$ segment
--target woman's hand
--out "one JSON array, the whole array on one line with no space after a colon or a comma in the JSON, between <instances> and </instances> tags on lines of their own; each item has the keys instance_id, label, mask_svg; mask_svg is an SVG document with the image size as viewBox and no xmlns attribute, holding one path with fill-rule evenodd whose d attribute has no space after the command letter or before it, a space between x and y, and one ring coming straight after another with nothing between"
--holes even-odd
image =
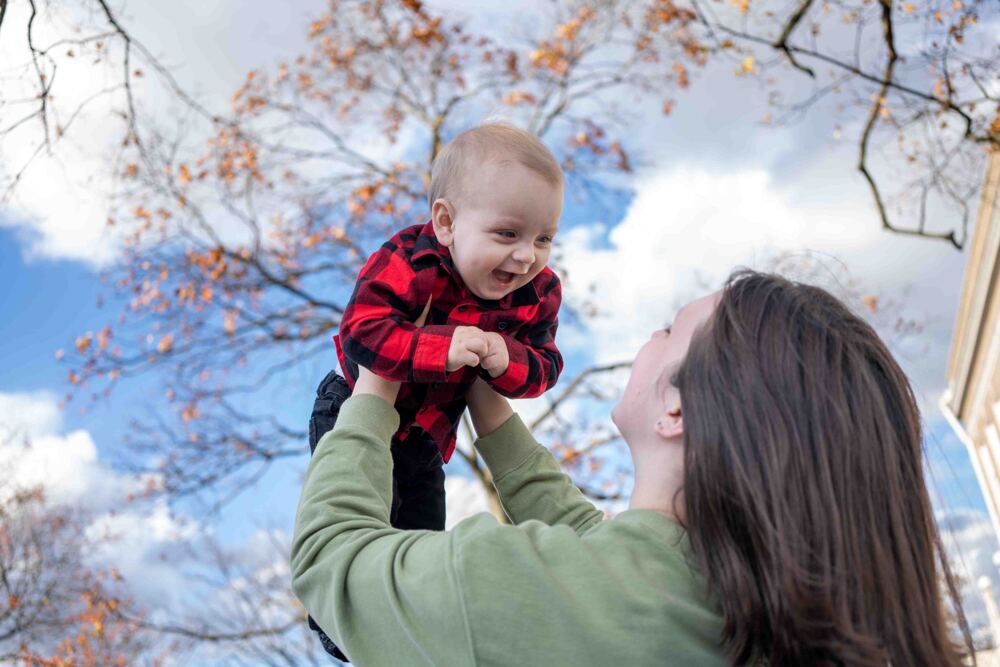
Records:
<instances>
[{"instance_id":1,"label":"woman's hand","mask_svg":"<svg viewBox=\"0 0 1000 667\"><path fill-rule=\"evenodd\" d=\"M492 433L501 426L514 414L507 399L496 393L482 378L478 378L469 390L466 397L472 421L478 437L482 438Z\"/></svg>"},{"instance_id":2,"label":"woman's hand","mask_svg":"<svg viewBox=\"0 0 1000 667\"><path fill-rule=\"evenodd\" d=\"M365 367L359 366L359 375L352 395L367 394L377 396L394 405L401 385L397 382L388 380L377 375ZM417 327L422 327L426 321L431 305L431 299L429 298L424 310L414 323Z\"/></svg>"}]
</instances>

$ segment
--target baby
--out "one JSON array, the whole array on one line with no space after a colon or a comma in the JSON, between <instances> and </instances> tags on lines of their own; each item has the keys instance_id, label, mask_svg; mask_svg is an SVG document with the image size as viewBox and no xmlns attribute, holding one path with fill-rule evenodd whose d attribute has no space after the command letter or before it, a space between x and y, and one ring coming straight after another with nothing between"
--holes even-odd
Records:
<instances>
[{"instance_id":1,"label":"baby","mask_svg":"<svg viewBox=\"0 0 1000 667\"><path fill-rule=\"evenodd\" d=\"M512 398L538 397L556 383L564 362L554 342L562 291L557 276L546 266L562 209L564 180L557 159L535 136L507 124L486 124L462 133L443 148L434 161L429 196L431 220L399 231L366 261L345 311L335 341L343 377L332 371L319 386L310 425L310 446L313 451L322 435L333 427L342 402L349 396L362 365L380 376L402 383L396 404L401 426L392 439L393 483L390 523L397 528L443 530L445 521L444 464L452 455L468 389L480 376L499 393ZM324 647L340 659L345 658L320 630ZM413 323L431 303L424 327Z\"/></svg>"}]
</instances>

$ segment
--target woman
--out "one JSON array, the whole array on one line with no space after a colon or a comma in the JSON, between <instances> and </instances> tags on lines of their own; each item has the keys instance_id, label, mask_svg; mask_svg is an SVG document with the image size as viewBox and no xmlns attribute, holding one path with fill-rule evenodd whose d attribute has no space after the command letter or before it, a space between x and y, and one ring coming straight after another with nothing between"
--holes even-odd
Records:
<instances>
[{"instance_id":1,"label":"woman","mask_svg":"<svg viewBox=\"0 0 1000 667\"><path fill-rule=\"evenodd\" d=\"M502 526L485 514L464 521L450 532L398 531L388 527L390 468L388 441L395 427L395 385L368 373L344 405L335 429L322 440L310 465L298 511L292 554L293 589L319 623L358 665L746 665L961 665L962 651L951 639L940 583L944 581L968 649L971 645L952 577L945 563L923 479L919 414L908 381L872 329L825 291L761 273L736 273L721 292L690 303L679 312L672 326L654 333L637 355L625 392L612 414L635 463L635 483L628 510L608 520L584 498L501 398L480 382L468 397L479 450L492 473L505 510L516 526Z\"/></svg>"}]
</instances>

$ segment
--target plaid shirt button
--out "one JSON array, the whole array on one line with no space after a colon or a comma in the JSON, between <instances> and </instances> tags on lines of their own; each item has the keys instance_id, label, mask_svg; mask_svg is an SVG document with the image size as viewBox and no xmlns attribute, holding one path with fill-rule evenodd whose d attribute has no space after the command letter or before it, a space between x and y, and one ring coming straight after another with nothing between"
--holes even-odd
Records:
<instances>
[{"instance_id":1,"label":"plaid shirt button","mask_svg":"<svg viewBox=\"0 0 1000 667\"><path fill-rule=\"evenodd\" d=\"M466 305L461 305L457 307L458 312L465 312L468 310L468 306Z\"/></svg>"},{"instance_id":2,"label":"plaid shirt button","mask_svg":"<svg viewBox=\"0 0 1000 667\"><path fill-rule=\"evenodd\" d=\"M501 321L497 324L498 329L502 331L507 329L508 323L505 321Z\"/></svg>"}]
</instances>

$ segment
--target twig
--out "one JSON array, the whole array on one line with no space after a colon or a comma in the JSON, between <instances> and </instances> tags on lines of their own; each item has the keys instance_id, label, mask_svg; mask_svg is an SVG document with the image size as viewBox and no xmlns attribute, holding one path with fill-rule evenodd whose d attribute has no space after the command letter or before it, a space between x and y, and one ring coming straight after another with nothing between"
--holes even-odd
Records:
<instances>
[{"instance_id":1,"label":"twig","mask_svg":"<svg viewBox=\"0 0 1000 667\"><path fill-rule=\"evenodd\" d=\"M898 57L895 47L891 14L891 0L879 0L882 7L882 17L883 35L888 53L886 65L878 95L872 107L861 138L858 168L870 187L884 229L895 233L949 241L956 249L961 250L963 246L956 237L954 231L946 233L936 233L924 231L922 224L918 229L906 229L897 227L889 221L881 193L867 166L868 149L874 127L884 107L885 98L891 85L894 70Z\"/></svg>"},{"instance_id":2,"label":"twig","mask_svg":"<svg viewBox=\"0 0 1000 667\"><path fill-rule=\"evenodd\" d=\"M788 40L792 33L799 23L804 17L814 0L802 0L799 7L789 20L777 41L772 45L776 48L783 51L793 66L806 74L812 78L816 78L813 70L799 63L795 58L788 45Z\"/></svg>"}]
</instances>

